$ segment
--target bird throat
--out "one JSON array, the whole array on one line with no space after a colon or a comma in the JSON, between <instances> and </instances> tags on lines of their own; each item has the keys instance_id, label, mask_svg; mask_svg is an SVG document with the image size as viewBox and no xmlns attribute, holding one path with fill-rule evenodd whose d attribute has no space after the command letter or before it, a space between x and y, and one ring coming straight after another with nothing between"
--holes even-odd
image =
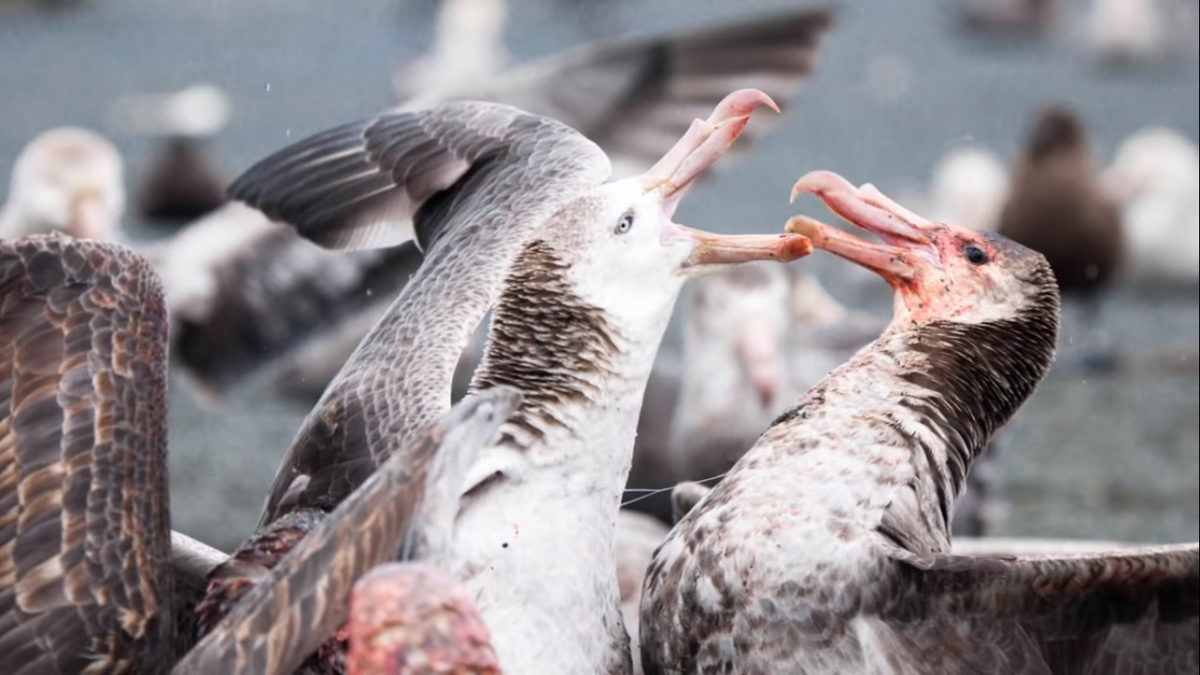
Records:
<instances>
[{"instance_id":1,"label":"bird throat","mask_svg":"<svg viewBox=\"0 0 1200 675\"><path fill-rule=\"evenodd\" d=\"M493 316L486 356L472 384L472 389L479 390L498 385L515 386L525 394L523 404L510 421L510 425L528 434L532 440L543 440L552 430L571 427L568 409L588 405L600 398L607 382L618 376L621 346L626 340L608 320L604 311L581 300L573 290L566 276L568 265L544 241L528 243L517 257Z\"/></svg>"}]
</instances>

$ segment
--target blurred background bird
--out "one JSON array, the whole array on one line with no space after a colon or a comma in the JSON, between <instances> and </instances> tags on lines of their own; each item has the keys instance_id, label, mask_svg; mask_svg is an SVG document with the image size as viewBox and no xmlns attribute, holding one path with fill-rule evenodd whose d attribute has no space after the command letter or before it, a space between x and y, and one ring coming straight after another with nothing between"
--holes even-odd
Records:
<instances>
[{"instance_id":1,"label":"blurred background bird","mask_svg":"<svg viewBox=\"0 0 1200 675\"><path fill-rule=\"evenodd\" d=\"M153 138L156 148L136 187L136 207L141 218L152 223L166 222L177 226L215 210L225 202L225 183L230 179L211 155L207 140L220 132L228 123L231 113L228 95L214 84L197 84L176 92L161 94L138 94L117 98L110 113L113 126L124 132Z\"/></svg>"}]
</instances>

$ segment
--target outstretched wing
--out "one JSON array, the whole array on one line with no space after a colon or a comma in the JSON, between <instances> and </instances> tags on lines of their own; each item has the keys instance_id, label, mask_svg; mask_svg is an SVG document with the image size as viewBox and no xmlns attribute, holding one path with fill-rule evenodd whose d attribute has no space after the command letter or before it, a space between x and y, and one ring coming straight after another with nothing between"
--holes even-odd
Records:
<instances>
[{"instance_id":1,"label":"outstretched wing","mask_svg":"<svg viewBox=\"0 0 1200 675\"><path fill-rule=\"evenodd\" d=\"M622 176L645 170L681 137L694 117L703 119L730 90L756 86L778 101L790 100L810 74L834 15L830 9L802 9L672 36L603 42L522 65L499 74L488 87L458 91L455 99L492 100L559 120L585 134L608 153ZM413 255L394 268L389 261L305 250L301 241L278 247L265 240L237 254L217 270L221 291L203 317L191 317L176 329L174 353L211 393L219 393L347 315L365 312L361 299L396 296L409 274L377 279L376 269L400 269L420 258ZM340 216L354 219L353 231L311 237L319 242L336 244L342 237L364 235L365 242L385 243L412 237L411 217L430 190L460 179L464 160L474 162L479 156L468 141L426 157L421 154L434 137L412 136L406 150L392 146L406 135L397 119L387 116L327 132L307 146L263 166L274 177L239 180L233 192L282 219L302 214L317 229L337 225ZM307 202L276 203L289 175L302 177L296 189L307 190ZM746 129L735 149L744 149L769 130L772 120L762 120ZM442 102L441 97L417 97L404 106L411 111ZM416 170L424 177L399 191ZM332 271L326 276L313 263L318 259ZM340 283L361 275L364 283ZM274 198L258 200L256 190Z\"/></svg>"},{"instance_id":2,"label":"outstretched wing","mask_svg":"<svg viewBox=\"0 0 1200 675\"><path fill-rule=\"evenodd\" d=\"M297 508L330 509L355 489L378 463L402 447L449 408L451 381L460 353L488 308L495 302L516 250L563 204L604 181L611 167L599 147L563 124L504 105L456 101L421 111L390 113L368 121L344 126L289 146L251 168L231 187L231 195L291 225L303 236L324 245L343 247L386 245L414 235L426 259L379 325L369 333L305 422L271 487L261 525Z\"/></svg>"},{"instance_id":3,"label":"outstretched wing","mask_svg":"<svg viewBox=\"0 0 1200 675\"><path fill-rule=\"evenodd\" d=\"M332 129L289 146L254 165L229 187L230 195L295 228L303 237L331 249L387 248L414 239L423 252L453 223L457 205L483 195L499 202L504 196L498 188L516 185L512 180L499 181L500 176L516 169L525 179L544 180L554 173L528 164L542 145L560 147L569 141L580 161L566 182L601 183L611 169L604 154L568 127L505 105L465 101L442 104L426 110L389 113Z\"/></svg>"},{"instance_id":4,"label":"outstretched wing","mask_svg":"<svg viewBox=\"0 0 1200 675\"><path fill-rule=\"evenodd\" d=\"M662 37L617 40L588 45L513 68L496 77L488 87L459 92L459 97L499 101L563 121L600 145L611 156L618 177L645 171L681 138L694 118L704 119L724 96L736 89L756 87L778 101L790 100L813 71L821 47L835 14L828 8L809 8ZM771 129L771 122L746 128L737 147L743 150Z\"/></svg>"},{"instance_id":5,"label":"outstretched wing","mask_svg":"<svg viewBox=\"0 0 1200 675\"><path fill-rule=\"evenodd\" d=\"M454 512L469 464L519 404L520 396L513 388L498 387L464 399L440 422L425 432L413 445L393 455L362 486L309 532L176 667L174 675L207 674L290 674L345 622L352 585L371 568L395 558L406 536L419 527L430 542L448 541L449 533L438 531L453 525L444 515Z\"/></svg>"},{"instance_id":6,"label":"outstretched wing","mask_svg":"<svg viewBox=\"0 0 1200 675\"><path fill-rule=\"evenodd\" d=\"M926 663L932 672L1079 673L1200 673L1200 545L1186 545L1122 549L1112 552L1053 557L980 557L948 555L899 561L897 581L880 615L891 627L877 634L888 637L883 646L904 661Z\"/></svg>"},{"instance_id":7,"label":"outstretched wing","mask_svg":"<svg viewBox=\"0 0 1200 675\"><path fill-rule=\"evenodd\" d=\"M103 672L160 672L171 661L173 630L166 454L166 317L158 278L142 259L118 244L50 235L0 242L0 672L14 674L78 673L99 666Z\"/></svg>"}]
</instances>

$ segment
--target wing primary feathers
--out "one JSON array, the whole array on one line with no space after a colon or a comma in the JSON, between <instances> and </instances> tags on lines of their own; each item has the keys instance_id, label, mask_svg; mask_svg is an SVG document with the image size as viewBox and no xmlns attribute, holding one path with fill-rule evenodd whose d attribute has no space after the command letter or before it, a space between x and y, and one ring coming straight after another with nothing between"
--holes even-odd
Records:
<instances>
[{"instance_id":1,"label":"wing primary feathers","mask_svg":"<svg viewBox=\"0 0 1200 675\"><path fill-rule=\"evenodd\" d=\"M175 675L207 673L269 675L290 673L329 638L346 618L350 592L355 581L370 568L395 558L408 529L421 526L424 514L444 512L444 505L430 504L430 497L457 496L459 490L446 487L462 484L471 459L487 444L520 403L521 396L514 388L498 387L464 399L406 449L395 454L334 511L316 523L304 537L174 669Z\"/></svg>"}]
</instances>

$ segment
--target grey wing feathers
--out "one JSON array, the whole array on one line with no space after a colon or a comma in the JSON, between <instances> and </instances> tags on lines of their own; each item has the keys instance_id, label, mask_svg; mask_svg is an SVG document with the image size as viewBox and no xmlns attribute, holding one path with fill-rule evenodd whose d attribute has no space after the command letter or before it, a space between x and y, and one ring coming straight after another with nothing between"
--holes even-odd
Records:
<instances>
[{"instance_id":1,"label":"grey wing feathers","mask_svg":"<svg viewBox=\"0 0 1200 675\"><path fill-rule=\"evenodd\" d=\"M50 235L0 242L0 672L11 674L102 672L158 672L170 663L173 635L166 453L166 316L159 279L142 259L118 244Z\"/></svg>"},{"instance_id":2,"label":"grey wing feathers","mask_svg":"<svg viewBox=\"0 0 1200 675\"><path fill-rule=\"evenodd\" d=\"M176 675L207 673L226 675L245 674L264 675L290 673L337 629L347 615L350 590L359 577L374 566L395 558L406 535L428 509L424 496L448 494L441 483L462 483L468 461L439 462L435 459L447 454L472 458L519 405L520 395L513 389L502 386L464 399L409 447L391 457L362 486L316 526L175 668Z\"/></svg>"},{"instance_id":3,"label":"grey wing feathers","mask_svg":"<svg viewBox=\"0 0 1200 675\"><path fill-rule=\"evenodd\" d=\"M971 627L972 643L1003 647L1000 672L1109 673L1197 673L1200 663L1200 546L1186 545L1124 549L1107 553L1052 557L1000 558L947 555L901 563L902 591L893 596L882 614L895 625L917 627L933 616L945 616ZM935 639L934 635L916 629L900 642L904 649L920 651L933 645L922 644L918 636ZM941 649L952 650L953 641L940 640Z\"/></svg>"},{"instance_id":4,"label":"grey wing feathers","mask_svg":"<svg viewBox=\"0 0 1200 675\"><path fill-rule=\"evenodd\" d=\"M397 191L391 168L381 162L388 143L380 144L380 130L399 131L398 145L406 140L421 142L411 133L419 126L420 114L384 116L340 126L286 147L254 165L231 184L228 191L231 197L246 202L274 219L301 225L298 229L303 236L327 248L367 248L393 245L412 238L411 206L406 190ZM349 219L356 215L387 207L393 200L399 217L389 232L378 221L354 222ZM464 165L449 180L449 185L466 169Z\"/></svg>"},{"instance_id":5,"label":"grey wing feathers","mask_svg":"<svg viewBox=\"0 0 1200 675\"><path fill-rule=\"evenodd\" d=\"M377 326L366 336L303 425L270 489L260 526L298 507L330 510L383 460L448 410L450 387L459 353L498 294L511 261L528 236L537 231L562 204L603 183L610 170L607 159L596 145L563 124L498 104L459 102L398 116L419 116L419 133L438 140L439 153L475 159L454 185L425 199L415 213L416 227L426 260ZM306 236L314 228L301 211L278 213ZM424 180L402 161L394 165L393 174L408 176L400 191L412 193L411 183ZM291 189L255 167L249 172L285 194ZM264 193L254 199L255 205L289 202ZM438 350L417 349L421 345L439 345Z\"/></svg>"},{"instance_id":6,"label":"grey wing feathers","mask_svg":"<svg viewBox=\"0 0 1200 675\"><path fill-rule=\"evenodd\" d=\"M253 166L231 185L229 195L295 227L302 236L330 249L383 248L415 238L423 252L431 246L445 221L417 218L420 211L433 196L454 186L464 175L481 170L479 164L500 160L530 115L505 105L456 101L425 110L390 113L326 131L284 148Z\"/></svg>"},{"instance_id":7,"label":"grey wing feathers","mask_svg":"<svg viewBox=\"0 0 1200 675\"><path fill-rule=\"evenodd\" d=\"M612 157L618 177L647 169L683 135L694 118L705 119L717 103L733 89L756 87L781 102L790 99L812 72L825 34L833 21L834 12L824 8L809 8L672 36L621 40L591 45L514 68L485 89L461 92L462 97L501 101L563 121L596 142ZM737 147L744 150L771 126L757 123L746 128Z\"/></svg>"}]
</instances>

